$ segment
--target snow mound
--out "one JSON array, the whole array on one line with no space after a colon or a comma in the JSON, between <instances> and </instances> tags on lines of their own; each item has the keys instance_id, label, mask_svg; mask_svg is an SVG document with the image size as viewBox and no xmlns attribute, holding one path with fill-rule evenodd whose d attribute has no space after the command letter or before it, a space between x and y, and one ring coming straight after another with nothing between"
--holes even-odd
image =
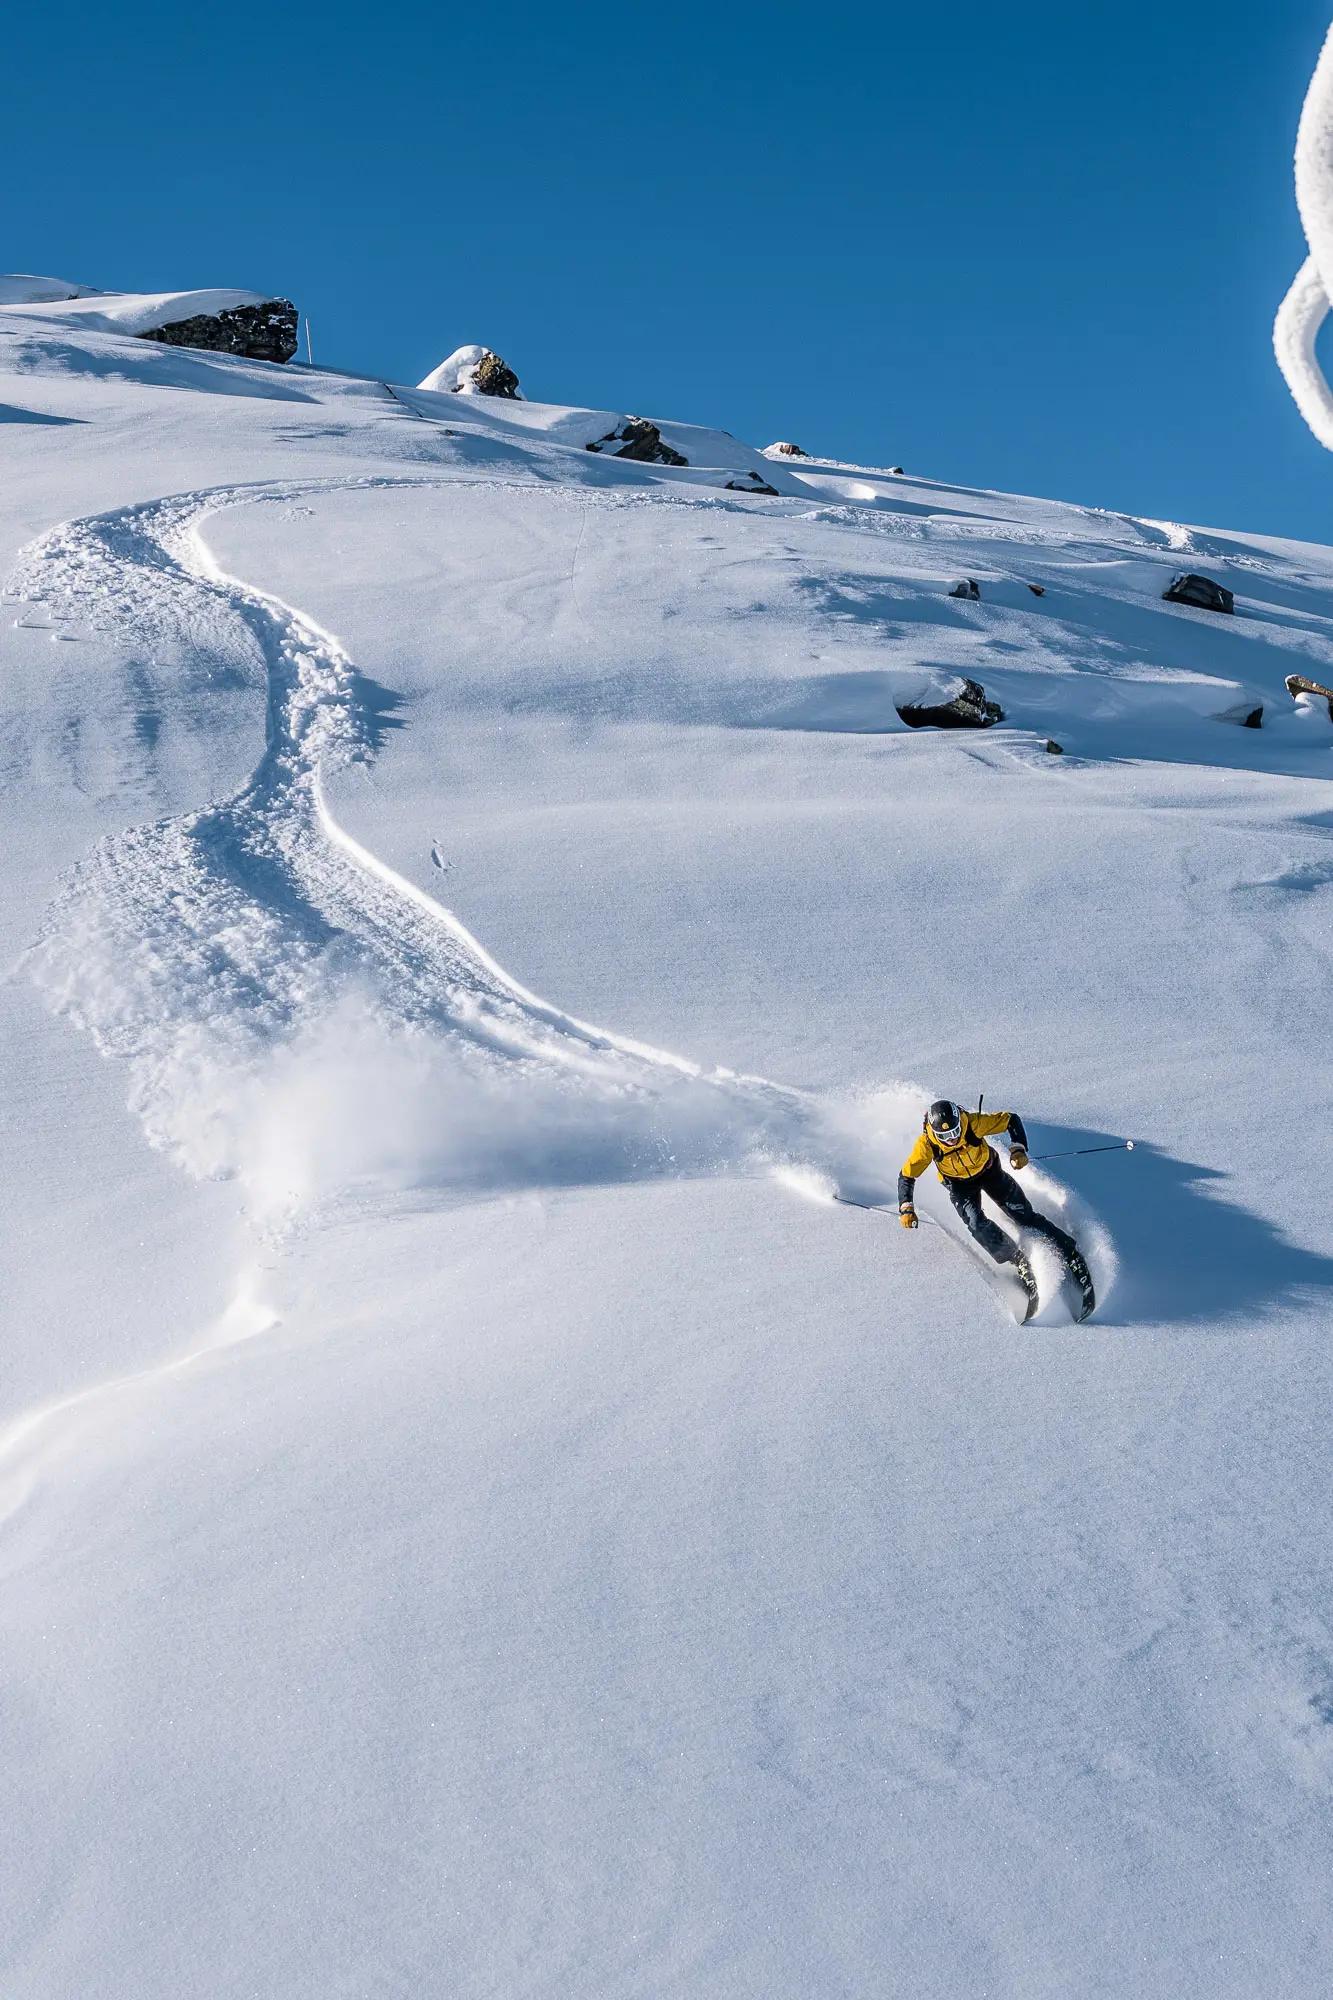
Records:
<instances>
[{"instance_id":1,"label":"snow mound","mask_svg":"<svg viewBox=\"0 0 1333 2000\"><path fill-rule=\"evenodd\" d=\"M478 378L483 365L489 361L504 367L493 350L483 345L469 344L457 348L416 386L422 391L469 394L491 393ZM518 396L516 379L513 391L500 391Z\"/></svg>"}]
</instances>

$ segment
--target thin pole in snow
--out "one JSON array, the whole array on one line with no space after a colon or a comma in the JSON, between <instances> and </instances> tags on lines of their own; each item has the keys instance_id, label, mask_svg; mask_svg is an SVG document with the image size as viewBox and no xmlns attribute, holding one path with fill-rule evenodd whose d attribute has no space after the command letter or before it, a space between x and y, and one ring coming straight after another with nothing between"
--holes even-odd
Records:
<instances>
[{"instance_id":1,"label":"thin pole in snow","mask_svg":"<svg viewBox=\"0 0 1333 2000\"><path fill-rule=\"evenodd\" d=\"M313 365L312 349L309 318L305 315L304 320L304 325L307 349L307 365Z\"/></svg>"}]
</instances>

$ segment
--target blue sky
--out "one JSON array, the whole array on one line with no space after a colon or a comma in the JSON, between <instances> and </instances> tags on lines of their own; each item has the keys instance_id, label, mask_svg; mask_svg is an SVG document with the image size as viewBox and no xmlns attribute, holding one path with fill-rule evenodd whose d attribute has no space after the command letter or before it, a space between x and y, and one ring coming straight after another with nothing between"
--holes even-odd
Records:
<instances>
[{"instance_id":1,"label":"blue sky","mask_svg":"<svg viewBox=\"0 0 1333 2000\"><path fill-rule=\"evenodd\" d=\"M1164 516L1330 538L1333 461L1303 429L1271 361L1272 312L1303 254L1289 171L1295 119L1328 19L1328 0L1121 0L1121 4L796 5L795 0L444 7L274 6L76 8L55 0L10 22L0 162L8 208L4 265L132 290L230 283L289 293L311 316L317 359L412 382L463 340L498 347L535 397L718 423L755 443L791 436L816 452Z\"/></svg>"}]
</instances>

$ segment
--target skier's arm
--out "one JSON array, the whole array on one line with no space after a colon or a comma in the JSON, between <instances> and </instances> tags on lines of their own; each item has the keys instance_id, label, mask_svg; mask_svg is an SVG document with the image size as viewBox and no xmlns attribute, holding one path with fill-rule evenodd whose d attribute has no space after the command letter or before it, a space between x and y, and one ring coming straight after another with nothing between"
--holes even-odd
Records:
<instances>
[{"instance_id":1,"label":"skier's arm","mask_svg":"<svg viewBox=\"0 0 1333 2000\"><path fill-rule=\"evenodd\" d=\"M978 1136L991 1137L1007 1133L1020 1145L1026 1147L1026 1137L1022 1123L1017 1113L1008 1110L987 1114L969 1113L969 1122L973 1130Z\"/></svg>"},{"instance_id":2,"label":"skier's arm","mask_svg":"<svg viewBox=\"0 0 1333 2000\"><path fill-rule=\"evenodd\" d=\"M899 1209L911 1209L914 1205L914 1184L916 1179L926 1172L932 1163L933 1156L924 1134L917 1141L901 1168L898 1185Z\"/></svg>"},{"instance_id":3,"label":"skier's arm","mask_svg":"<svg viewBox=\"0 0 1333 2000\"><path fill-rule=\"evenodd\" d=\"M1016 1112L1003 1111L990 1114L972 1114L970 1120L973 1131L984 1138L1007 1133L1011 1143L1010 1161L1020 1171L1028 1162L1028 1141L1022 1119Z\"/></svg>"}]
</instances>

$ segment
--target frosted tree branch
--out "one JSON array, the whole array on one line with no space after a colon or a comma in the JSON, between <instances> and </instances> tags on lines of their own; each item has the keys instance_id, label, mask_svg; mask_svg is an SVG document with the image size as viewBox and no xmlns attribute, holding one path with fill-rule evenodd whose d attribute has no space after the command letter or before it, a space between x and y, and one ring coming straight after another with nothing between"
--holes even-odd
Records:
<instances>
[{"instance_id":1,"label":"frosted tree branch","mask_svg":"<svg viewBox=\"0 0 1333 2000\"><path fill-rule=\"evenodd\" d=\"M1330 28L1306 96L1297 135L1295 174L1297 202L1310 253L1281 304L1274 324L1274 345L1278 363L1301 414L1318 440L1333 451L1333 392L1316 356L1315 341L1333 297L1333 32Z\"/></svg>"}]
</instances>

